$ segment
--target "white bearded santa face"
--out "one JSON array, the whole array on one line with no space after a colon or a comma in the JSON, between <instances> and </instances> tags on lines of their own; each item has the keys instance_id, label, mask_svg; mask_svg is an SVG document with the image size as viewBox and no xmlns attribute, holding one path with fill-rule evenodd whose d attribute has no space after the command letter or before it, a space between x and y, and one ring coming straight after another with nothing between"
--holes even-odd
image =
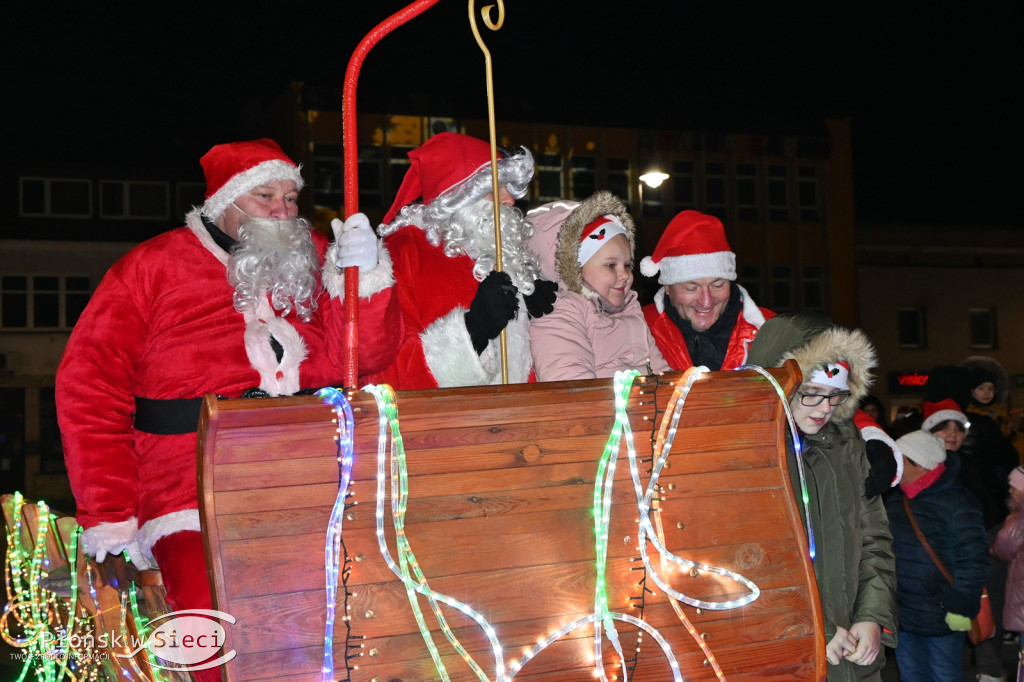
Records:
<instances>
[{"instance_id":1,"label":"white bearded santa face","mask_svg":"<svg viewBox=\"0 0 1024 682\"><path fill-rule=\"evenodd\" d=\"M465 254L474 260L474 277L480 282L493 270L496 262L493 193L490 189L490 171L486 170L473 176L459 186L434 199L429 205L413 204L405 206L391 223L380 228L379 235L386 236L407 225L416 225L425 231L428 242L435 246L440 246L450 258ZM525 245L532 232L532 226L516 206L513 192L505 185L499 192L503 268L523 295L531 295L534 290L534 281L541 275L537 257ZM532 175L532 158L528 156L507 168L511 186L524 191Z\"/></svg>"},{"instance_id":2,"label":"white bearded santa face","mask_svg":"<svg viewBox=\"0 0 1024 682\"><path fill-rule=\"evenodd\" d=\"M317 297L320 293L319 260L311 236L311 227L305 219L298 217L297 192L293 181L276 181L257 187L231 204L222 217L220 228L239 242L232 251L227 266L228 281L235 288L234 305L239 312L255 311L259 301L268 295L275 310L284 310L286 315L293 309L301 320L308 321L317 307Z\"/></svg>"}]
</instances>

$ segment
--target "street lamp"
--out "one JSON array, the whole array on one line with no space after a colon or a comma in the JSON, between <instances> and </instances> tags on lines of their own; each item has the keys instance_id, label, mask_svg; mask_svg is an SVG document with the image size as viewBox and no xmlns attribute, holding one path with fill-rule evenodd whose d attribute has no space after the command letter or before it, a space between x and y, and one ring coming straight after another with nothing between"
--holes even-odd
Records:
<instances>
[{"instance_id":1,"label":"street lamp","mask_svg":"<svg viewBox=\"0 0 1024 682\"><path fill-rule=\"evenodd\" d=\"M652 189L658 188L665 180L669 178L668 174L655 169L652 169L639 176L640 183L639 188L640 209L641 217L643 217L644 213L643 187L645 184Z\"/></svg>"}]
</instances>

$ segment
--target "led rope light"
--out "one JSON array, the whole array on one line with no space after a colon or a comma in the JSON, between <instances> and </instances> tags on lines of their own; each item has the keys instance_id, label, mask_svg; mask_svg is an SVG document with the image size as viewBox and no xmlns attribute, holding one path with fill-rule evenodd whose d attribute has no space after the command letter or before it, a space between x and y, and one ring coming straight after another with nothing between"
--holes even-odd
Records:
<instances>
[{"instance_id":1,"label":"led rope light","mask_svg":"<svg viewBox=\"0 0 1024 682\"><path fill-rule=\"evenodd\" d=\"M325 561L327 612L323 649L323 660L320 679L324 682L334 682L333 644L337 594L337 584L342 561L342 529L347 496L352 474L353 456L354 419L351 405L342 392L332 388L324 388L315 393L332 406L335 415L337 452L339 472L339 482L338 491L329 522L325 546Z\"/></svg>"},{"instance_id":2,"label":"led rope light","mask_svg":"<svg viewBox=\"0 0 1024 682\"><path fill-rule=\"evenodd\" d=\"M756 365L745 365L735 369L740 370L754 370L766 378L773 387L783 406L794 447L801 490L801 500L803 505L809 550L809 555L812 563L816 555L816 546L811 522L809 493L806 481L802 450L802 446L788 400L785 392L772 375L763 368Z\"/></svg>"},{"instance_id":3,"label":"led rope light","mask_svg":"<svg viewBox=\"0 0 1024 682\"><path fill-rule=\"evenodd\" d=\"M628 398L638 371L620 372L615 375L615 422L599 463L594 492L595 567L596 571L594 613L576 620L555 631L505 667L495 630L481 614L462 602L431 589L416 560L405 532L405 517L408 501L408 474L395 394L389 385L370 385L363 389L373 395L378 405L378 449L375 523L379 549L390 570L402 580L420 633L442 680L450 680L415 595L426 597L444 635L481 681L489 680L484 672L460 644L440 610L439 603L451 606L477 623L488 639L495 659L496 681L511 680L530 660L555 641L583 625L593 624L596 677L606 681L602 659L602 635L604 631L619 657L624 679L628 680L625 657L613 621L627 622L648 633L662 647L677 682L683 679L668 641L652 626L634 616L611 612L607 602L607 557L612 491L617 455L624 438L627 446L630 471L639 512L639 547L645 571L671 599L670 603L690 635L699 645L720 679L725 678L709 647L679 607L677 602L709 610L730 610L746 605L760 596L758 585L734 571L677 556L666 549L660 515L652 523L650 513L661 511L654 507L658 480L670 454L684 403L693 385L708 368L690 368L678 383L665 413L671 417L663 420L654 449L650 480L645 490L640 481L635 446L627 412ZM670 564L720 575L745 585L750 593L739 599L717 602L695 599L673 589L654 569L646 548L648 539L659 553L662 572ZM391 556L384 532L384 490L386 478L391 482L391 509L398 561ZM767 377L783 400L791 431L796 431L784 393L772 377L759 368L753 367ZM805 510L808 498L802 463L798 458ZM332 639L325 636L325 672ZM351 443L351 423L338 433L346 432ZM340 520L335 532L332 515L331 533L340 534ZM346 476L343 468L342 481L350 481L351 468ZM344 509L343 490L338 491ZM385 463L389 463L389 476L385 472ZM813 537L810 544L813 559Z\"/></svg>"},{"instance_id":4,"label":"led rope light","mask_svg":"<svg viewBox=\"0 0 1024 682\"><path fill-rule=\"evenodd\" d=\"M371 385L363 388L374 396L378 406L379 426L376 509L376 530L379 549L388 566L403 582L418 626L439 674L447 682L449 677L423 618L415 593L425 596L446 638L481 681L489 680L483 670L468 653L457 639L440 610L438 603L449 605L473 620L481 627L491 646L495 661L496 679L506 679L501 645L494 629L481 614L462 602L431 589L416 560L404 531L404 522L408 497L408 480L404 446L398 422L398 412L394 392L390 386L382 384L378 386ZM383 530L384 468L389 430L391 434L390 462L391 478L391 507L399 564L395 562L390 553ZM410 576L410 567L414 578Z\"/></svg>"},{"instance_id":5,"label":"led rope light","mask_svg":"<svg viewBox=\"0 0 1024 682\"><path fill-rule=\"evenodd\" d=\"M689 391L701 375L709 371L705 366L689 368L677 384L665 414L671 409L669 425L664 418L655 448L655 458L646 492L642 489L631 431L627 423L626 439L629 450L630 471L640 512L638 542L642 560L655 584L673 598L694 607L712 610L729 610L743 606L758 598L760 591L756 584L738 573L712 565L683 558L670 552L659 539L650 519L652 501L659 477L671 450L682 409ZM647 551L647 538L653 544L663 559L689 570L695 569L729 578L744 585L751 592L740 599L718 602L696 599L678 591L671 587L654 568Z\"/></svg>"}]
</instances>

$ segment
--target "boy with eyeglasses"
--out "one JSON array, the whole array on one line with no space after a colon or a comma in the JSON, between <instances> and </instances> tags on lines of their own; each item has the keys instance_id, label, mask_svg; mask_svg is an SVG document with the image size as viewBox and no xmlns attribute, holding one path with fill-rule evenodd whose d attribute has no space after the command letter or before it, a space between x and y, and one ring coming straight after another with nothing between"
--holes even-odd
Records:
<instances>
[{"instance_id":1,"label":"boy with eyeglasses","mask_svg":"<svg viewBox=\"0 0 1024 682\"><path fill-rule=\"evenodd\" d=\"M788 444L789 468L794 490L801 490L796 457L801 457L809 498L806 511L810 516L814 565L825 628L828 681L881 680L885 646L895 647L897 626L895 583L895 562L886 513L880 496L866 497L864 483L870 468L864 439L852 418L861 399L870 389L877 354L863 332L837 327L829 317L816 313L784 313L765 322L749 348L748 364L766 367L779 367L789 358L797 361L804 381L789 400L798 442Z\"/></svg>"}]
</instances>

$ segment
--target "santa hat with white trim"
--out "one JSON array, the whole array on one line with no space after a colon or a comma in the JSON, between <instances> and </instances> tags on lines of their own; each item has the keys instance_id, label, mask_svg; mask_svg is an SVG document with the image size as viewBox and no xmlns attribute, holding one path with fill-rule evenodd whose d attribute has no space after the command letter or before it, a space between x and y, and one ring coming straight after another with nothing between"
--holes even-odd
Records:
<instances>
[{"instance_id":1,"label":"santa hat with white trim","mask_svg":"<svg viewBox=\"0 0 1024 682\"><path fill-rule=\"evenodd\" d=\"M491 148L488 142L464 134L445 132L436 135L408 153L410 164L391 207L382 220L385 225L391 223L402 208L418 199L426 206L441 196L460 189L481 197L491 190L490 164L491 160ZM516 199L525 195L528 186L517 183L511 185L511 176L522 173L520 166L527 166L532 177L533 158L528 150L521 148L517 152L497 151L499 184L507 187Z\"/></svg>"},{"instance_id":2,"label":"santa hat with white trim","mask_svg":"<svg viewBox=\"0 0 1024 682\"><path fill-rule=\"evenodd\" d=\"M666 228L651 256L641 259L640 270L643 275L651 277L660 272L659 284L666 285L706 278L717 278L736 281L735 255L731 250L725 236L724 227L718 218L693 210L685 210L675 216Z\"/></svg>"},{"instance_id":3,"label":"santa hat with white trim","mask_svg":"<svg viewBox=\"0 0 1024 682\"><path fill-rule=\"evenodd\" d=\"M968 419L957 403L951 399L945 399L937 402L924 402L922 406L922 410L924 418L921 426L922 430L929 431L934 427L946 421L952 420L961 424L965 430L969 427Z\"/></svg>"},{"instance_id":4,"label":"santa hat with white trim","mask_svg":"<svg viewBox=\"0 0 1024 682\"><path fill-rule=\"evenodd\" d=\"M276 142L268 138L263 139L222 144L214 146L200 160L207 182L206 200L201 212L211 221L216 221L233 202L253 189L270 182L290 180L295 182L297 189L301 190L304 184L300 166L290 159Z\"/></svg>"}]
</instances>

